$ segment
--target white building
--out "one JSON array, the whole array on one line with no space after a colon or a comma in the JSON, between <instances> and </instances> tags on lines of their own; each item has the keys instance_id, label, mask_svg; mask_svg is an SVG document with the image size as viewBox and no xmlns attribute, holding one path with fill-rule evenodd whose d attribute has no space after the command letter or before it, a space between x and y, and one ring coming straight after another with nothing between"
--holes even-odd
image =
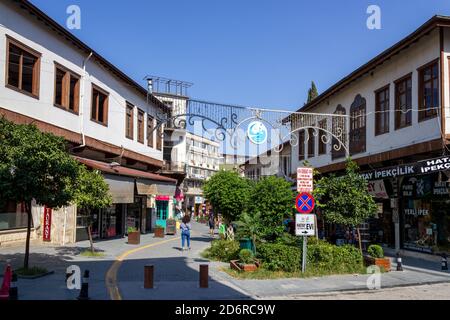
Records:
<instances>
[{"instance_id":1,"label":"white building","mask_svg":"<svg viewBox=\"0 0 450 320\"><path fill-rule=\"evenodd\" d=\"M322 173L326 173L341 170L345 167L345 147L335 151L334 146L338 146L337 138L330 144L325 143L326 139L333 140L330 134L320 130L317 137L312 134L316 129L300 130L306 126L320 127L338 136L341 129L344 134L341 139L349 148L349 155L361 166L362 170L368 172L365 176L370 180L371 192L376 196L379 207L377 218L372 221L367 235L371 242L382 243L397 249L403 248L430 252L449 243L448 224L442 217L449 214L449 205L448 164L426 168L428 165L446 163L445 157L428 162L419 162L448 154L450 134L450 73L450 17L435 16L409 35L333 85L311 102L302 107L298 111L319 114L323 116L309 116L302 119L300 114L292 114L289 119L301 143L292 147L292 172L294 178L296 168L301 166L305 159ZM323 114L346 115L333 119Z\"/></svg>"},{"instance_id":2,"label":"white building","mask_svg":"<svg viewBox=\"0 0 450 320\"><path fill-rule=\"evenodd\" d=\"M136 82L29 2L7 0L0 3L0 75L0 105L0 114L17 123L34 123L39 129L64 137L70 144L70 151L81 162L90 167L103 171L114 200L114 206L96 215L97 219L94 226L94 236L107 237L124 234L128 226L137 227L143 232L149 231L156 220L151 218L157 208L158 220L165 220L170 214L171 201L177 181L154 173L163 167L163 151L164 143L162 137L163 126L153 131L158 124L156 115L168 112L167 107ZM20 207L12 204L0 211L0 243L24 239L23 223L14 218ZM62 243L72 242L83 237L85 218L76 216L76 210L71 209L68 218L73 228L67 228ZM33 238L40 239L43 209L36 206L33 210ZM61 227L55 224L53 231L56 239Z\"/></svg>"},{"instance_id":3,"label":"white building","mask_svg":"<svg viewBox=\"0 0 450 320\"><path fill-rule=\"evenodd\" d=\"M219 171L219 162L220 158L219 149L220 145L218 142L187 132L186 135L186 169L187 175L184 181L185 201L185 207L187 210L197 212L200 205L204 203L203 192L202 188L205 181L209 179L214 174Z\"/></svg>"}]
</instances>

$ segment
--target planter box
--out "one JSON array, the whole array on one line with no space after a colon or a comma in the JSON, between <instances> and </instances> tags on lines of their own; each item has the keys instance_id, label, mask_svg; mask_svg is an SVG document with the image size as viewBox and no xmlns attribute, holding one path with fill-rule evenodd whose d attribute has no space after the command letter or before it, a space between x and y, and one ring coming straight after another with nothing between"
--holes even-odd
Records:
<instances>
[{"instance_id":1,"label":"planter box","mask_svg":"<svg viewBox=\"0 0 450 320\"><path fill-rule=\"evenodd\" d=\"M375 265L379 267L385 269L383 270L387 272L391 271L391 262L389 258L375 258L368 256L364 256L364 259L366 266Z\"/></svg>"},{"instance_id":2,"label":"planter box","mask_svg":"<svg viewBox=\"0 0 450 320\"><path fill-rule=\"evenodd\" d=\"M236 260L231 260L230 263L230 268L234 270L246 272L252 272L256 271L259 267L260 266L260 262L258 261L252 264L243 264L238 262L240 261Z\"/></svg>"},{"instance_id":3,"label":"planter box","mask_svg":"<svg viewBox=\"0 0 450 320\"><path fill-rule=\"evenodd\" d=\"M137 232L132 232L128 233L128 244L133 244L135 245L140 244L140 231L135 231Z\"/></svg>"},{"instance_id":4,"label":"planter box","mask_svg":"<svg viewBox=\"0 0 450 320\"><path fill-rule=\"evenodd\" d=\"M163 228L155 228L154 231L154 237L160 238L164 238L165 234L165 229Z\"/></svg>"}]
</instances>

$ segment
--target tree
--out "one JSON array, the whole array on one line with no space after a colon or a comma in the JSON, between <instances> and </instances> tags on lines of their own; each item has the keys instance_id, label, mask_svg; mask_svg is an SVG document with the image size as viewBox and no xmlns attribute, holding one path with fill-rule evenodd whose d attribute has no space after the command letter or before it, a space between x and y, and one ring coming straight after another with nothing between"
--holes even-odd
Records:
<instances>
[{"instance_id":1,"label":"tree","mask_svg":"<svg viewBox=\"0 0 450 320\"><path fill-rule=\"evenodd\" d=\"M40 132L35 125L19 125L11 122L2 117L0 121L0 194L3 201L12 201L16 203L23 203L27 214L27 232L24 262L24 270L29 268L29 252L32 216L31 211L31 203L34 199L36 204L56 208L68 205L73 198L73 191L70 186L77 177L78 163L67 153L64 139L49 133Z\"/></svg>"},{"instance_id":2,"label":"tree","mask_svg":"<svg viewBox=\"0 0 450 320\"><path fill-rule=\"evenodd\" d=\"M308 91L307 103L309 103L313 100L318 96L318 92L315 84L312 80L310 89Z\"/></svg>"},{"instance_id":3,"label":"tree","mask_svg":"<svg viewBox=\"0 0 450 320\"><path fill-rule=\"evenodd\" d=\"M215 211L221 213L226 221L229 222L236 220L241 213L245 211L248 205L251 185L247 179L240 177L237 172L231 171L221 170L210 178L204 185L203 192L205 196L211 203Z\"/></svg>"},{"instance_id":4,"label":"tree","mask_svg":"<svg viewBox=\"0 0 450 320\"><path fill-rule=\"evenodd\" d=\"M91 252L94 253L94 249L92 235L92 226L93 220L91 216L91 209L100 209L108 207L112 204L112 198L109 192L109 188L102 175L98 170L90 171L83 165L79 165L76 182L74 184L74 201L77 205L78 208L86 213L88 217L87 230L90 243Z\"/></svg>"},{"instance_id":5,"label":"tree","mask_svg":"<svg viewBox=\"0 0 450 320\"><path fill-rule=\"evenodd\" d=\"M369 194L367 182L358 172L358 165L348 158L345 175L339 177L333 174L329 176L321 178L317 183L314 193L315 198L319 200L316 202L318 207L322 208L324 219L329 222L357 228L360 250L362 251L360 234L358 226L367 219L375 214L377 207L373 197Z\"/></svg>"},{"instance_id":6,"label":"tree","mask_svg":"<svg viewBox=\"0 0 450 320\"><path fill-rule=\"evenodd\" d=\"M261 234L264 239L271 241L282 235L284 231L283 220L286 216L290 216L293 210L294 194L291 188L291 183L281 178L273 176L269 176L258 181L252 190L251 195L251 202L249 206L249 214L260 214L260 218L258 219L261 230Z\"/></svg>"}]
</instances>

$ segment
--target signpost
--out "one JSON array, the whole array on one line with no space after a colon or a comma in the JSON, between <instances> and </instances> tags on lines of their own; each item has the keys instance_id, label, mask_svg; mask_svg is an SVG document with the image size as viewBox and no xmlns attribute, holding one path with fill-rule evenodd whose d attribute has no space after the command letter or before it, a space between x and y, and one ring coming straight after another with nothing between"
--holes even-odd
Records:
<instances>
[{"instance_id":1,"label":"signpost","mask_svg":"<svg viewBox=\"0 0 450 320\"><path fill-rule=\"evenodd\" d=\"M315 236L315 214L297 214L296 217L296 228L295 228L297 236L303 236L302 264L302 270L303 274L306 270L307 250L307 242L308 236Z\"/></svg>"},{"instance_id":2,"label":"signpost","mask_svg":"<svg viewBox=\"0 0 450 320\"><path fill-rule=\"evenodd\" d=\"M296 214L296 236L303 236L302 265L302 272L306 272L307 248L307 236L315 236L316 220L315 214L309 214L314 211L315 201L312 193L314 188L313 183L313 168L301 167L297 169L297 190L299 194L296 199L295 203L297 210L300 214Z\"/></svg>"}]
</instances>

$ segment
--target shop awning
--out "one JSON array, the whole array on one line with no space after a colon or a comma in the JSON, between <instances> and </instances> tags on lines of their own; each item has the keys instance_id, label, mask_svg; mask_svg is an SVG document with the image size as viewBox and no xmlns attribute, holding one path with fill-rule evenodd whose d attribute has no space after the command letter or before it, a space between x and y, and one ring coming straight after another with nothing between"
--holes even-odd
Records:
<instances>
[{"instance_id":1,"label":"shop awning","mask_svg":"<svg viewBox=\"0 0 450 320\"><path fill-rule=\"evenodd\" d=\"M103 162L79 157L73 157L78 161L91 168L99 170L103 172L105 179L109 186L113 199L113 203L134 203L134 197L135 186L136 184L137 194L142 195L168 195L172 196L175 194L177 181L178 180L166 177L153 173L143 171Z\"/></svg>"},{"instance_id":2,"label":"shop awning","mask_svg":"<svg viewBox=\"0 0 450 320\"><path fill-rule=\"evenodd\" d=\"M105 181L109 186L109 190L111 194L113 199L113 203L134 203L134 190L135 182L134 178L129 177L119 176L104 174Z\"/></svg>"}]
</instances>

